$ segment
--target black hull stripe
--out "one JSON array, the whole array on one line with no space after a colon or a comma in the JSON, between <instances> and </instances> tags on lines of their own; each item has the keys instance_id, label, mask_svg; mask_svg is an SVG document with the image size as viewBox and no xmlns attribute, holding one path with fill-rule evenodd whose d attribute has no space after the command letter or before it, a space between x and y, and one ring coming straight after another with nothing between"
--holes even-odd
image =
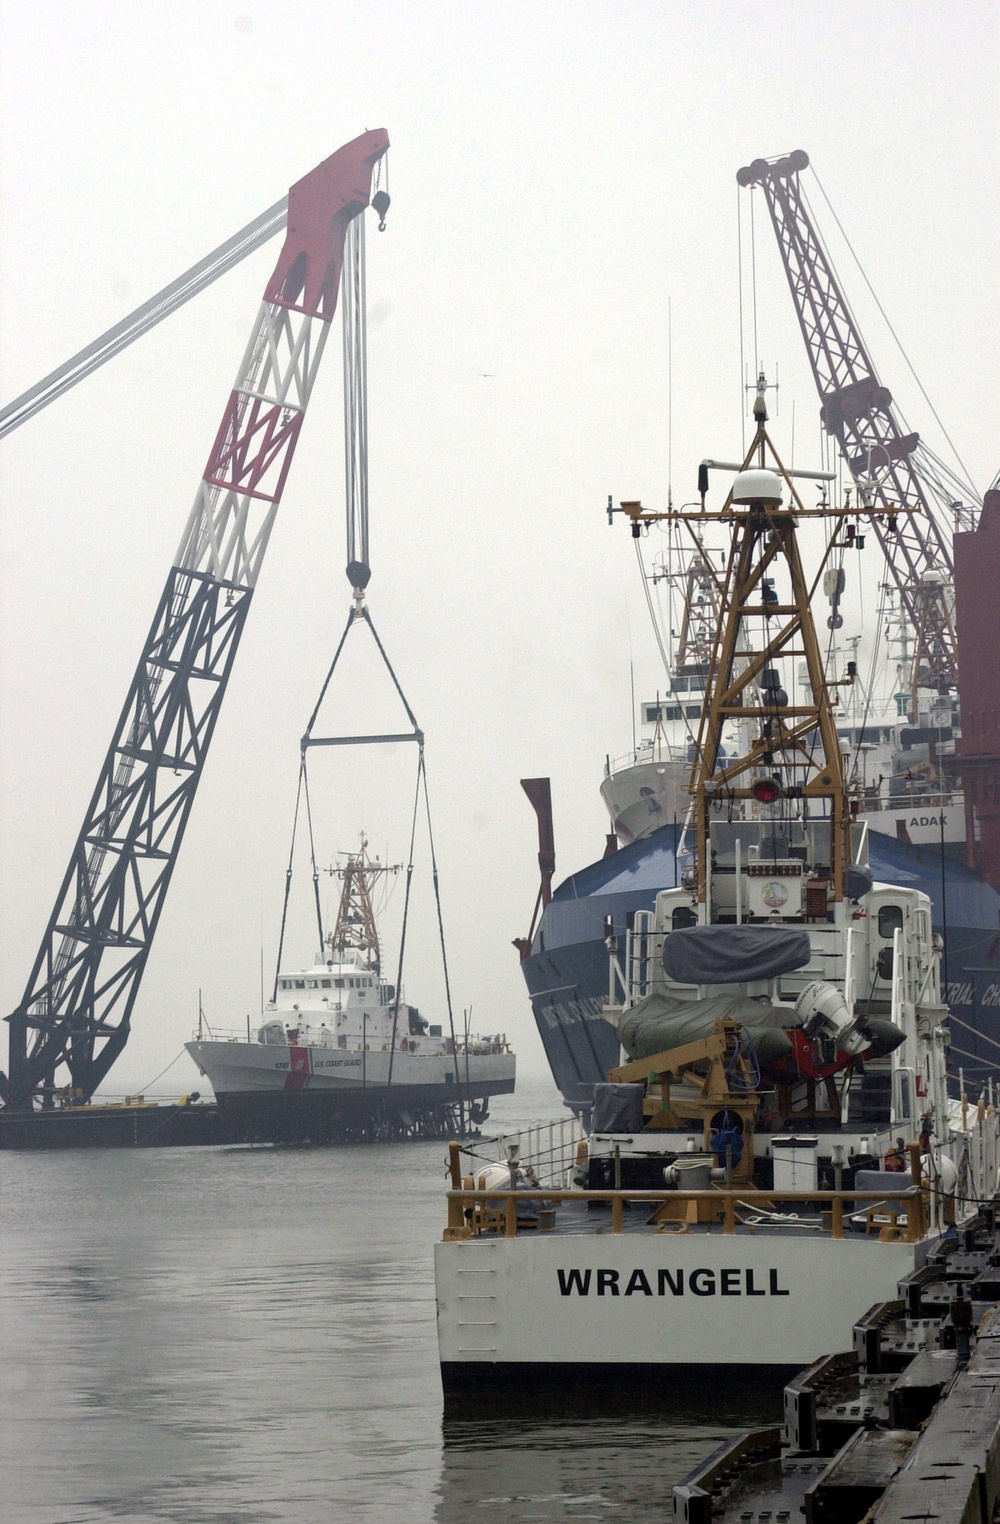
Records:
<instances>
[{"instance_id":1,"label":"black hull stripe","mask_svg":"<svg viewBox=\"0 0 1000 1524\"><path fill-rule=\"evenodd\" d=\"M555 1413L616 1413L656 1409L663 1412L676 1408L691 1417L697 1412L715 1418L752 1416L757 1424L770 1415L781 1416L783 1388L801 1370L801 1365L623 1363L553 1363L457 1361L441 1363L446 1420L524 1411Z\"/></svg>"}]
</instances>

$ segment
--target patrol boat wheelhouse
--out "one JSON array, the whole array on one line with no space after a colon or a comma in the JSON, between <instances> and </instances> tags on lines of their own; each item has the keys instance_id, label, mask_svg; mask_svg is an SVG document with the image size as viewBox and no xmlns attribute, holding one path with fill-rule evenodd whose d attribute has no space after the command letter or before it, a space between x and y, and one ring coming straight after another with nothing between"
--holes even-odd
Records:
<instances>
[{"instance_id":1,"label":"patrol boat wheelhouse","mask_svg":"<svg viewBox=\"0 0 1000 1524\"><path fill-rule=\"evenodd\" d=\"M851 523L871 510L805 507L767 437L763 392L756 401L757 436L719 514L708 515L701 476L702 513L728 525L731 540L693 772L692 866L682 884L657 894L654 912L636 913L621 948L609 934L612 976L606 1017L617 1025L626 1058L595 1091L591 1133L582 1148L573 1187L557 1167L546 1175L515 1141L499 1164L483 1170L453 1143L447 1227L435 1253L440 1358L446 1402L479 1396L568 1399L573 1393L633 1402L651 1391L707 1389L724 1401L738 1383L775 1387L830 1348L849 1344L852 1326L875 1301L887 1300L997 1184L997 1116L985 1104L970 1112L949 1102L945 1079L948 1033L928 897L914 888L875 884L866 862L866 826L855 821L810 604L811 593ZM807 578L796 537L800 519L821 521L826 549L815 575ZM722 726L736 717L747 722L750 743L741 755L721 756ZM782 663L807 663L808 694L789 703ZM635 535L654 516L625 503Z\"/></svg>"},{"instance_id":2,"label":"patrol boat wheelhouse","mask_svg":"<svg viewBox=\"0 0 1000 1524\"><path fill-rule=\"evenodd\" d=\"M327 938L328 958L309 967L281 970L254 1041L198 1037L185 1047L212 1085L227 1135L247 1140L292 1141L409 1133L433 1137L486 1120L489 1098L515 1089L515 1058L503 1034L456 1037L430 1022L381 976L380 946L372 896L373 883L386 869L368 856L366 842L336 871L343 883L335 928Z\"/></svg>"}]
</instances>

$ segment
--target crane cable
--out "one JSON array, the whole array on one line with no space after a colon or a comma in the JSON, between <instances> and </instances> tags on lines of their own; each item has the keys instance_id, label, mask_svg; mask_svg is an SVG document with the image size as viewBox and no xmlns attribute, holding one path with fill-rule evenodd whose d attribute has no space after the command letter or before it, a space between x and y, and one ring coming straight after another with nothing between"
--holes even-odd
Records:
<instances>
[{"instance_id":1,"label":"crane cable","mask_svg":"<svg viewBox=\"0 0 1000 1524\"><path fill-rule=\"evenodd\" d=\"M0 410L0 439L10 433L170 315L282 230L287 220L287 196L282 198L175 280Z\"/></svg>"},{"instance_id":2,"label":"crane cable","mask_svg":"<svg viewBox=\"0 0 1000 1524\"><path fill-rule=\"evenodd\" d=\"M448 1011L448 1031L451 1037L451 1053L454 1063L454 1080L458 1088L462 1082L459 1069L459 1048L454 1031L454 1010L451 1001L451 981L448 972L448 950L445 944L445 927L441 904L441 882L437 873L437 856L434 847L434 831L430 816L430 795L427 790L427 762L424 755L424 746L421 742L416 770L416 788L413 797L413 820L410 829L410 857L405 878L405 894L402 903L402 927L399 933L399 961L396 976L396 991L392 1014L392 1039L389 1046L389 1074L385 1087L390 1088L396 1056L396 1034L399 1024L399 1003L402 993L402 959L404 955L410 909L410 883L413 877L413 851L416 839L416 826L422 789L427 820L427 838L430 849L431 880L434 886L434 906L437 912L437 938L441 944L441 963L445 984L445 1001ZM472 1098L466 1094L466 1106Z\"/></svg>"},{"instance_id":3,"label":"crane cable","mask_svg":"<svg viewBox=\"0 0 1000 1524\"><path fill-rule=\"evenodd\" d=\"M301 758L293 821L289 858L286 870L284 895L274 979L271 1001L275 1003L277 998L278 984L283 948L289 899L293 873L293 861L305 766L304 753Z\"/></svg>"},{"instance_id":4,"label":"crane cable","mask_svg":"<svg viewBox=\"0 0 1000 1524\"><path fill-rule=\"evenodd\" d=\"M423 762L423 741L420 742L410 839L409 856L406 873L403 914L394 998L393 1017L387 1084L387 1090L392 1085L402 987L402 980L413 870L416 829L420 791L420 781Z\"/></svg>"},{"instance_id":5,"label":"crane cable","mask_svg":"<svg viewBox=\"0 0 1000 1524\"><path fill-rule=\"evenodd\" d=\"M324 946L324 935L319 886L319 874L316 857L310 797L309 793L306 760L306 752L302 750L301 771L306 808L312 876L319 942L319 961L323 962Z\"/></svg>"},{"instance_id":6,"label":"crane cable","mask_svg":"<svg viewBox=\"0 0 1000 1524\"><path fill-rule=\"evenodd\" d=\"M348 226L342 275L343 391L345 438L345 485L348 576L354 586L363 590L370 575L369 550L366 294L365 238L364 218L356 217Z\"/></svg>"},{"instance_id":7,"label":"crane cable","mask_svg":"<svg viewBox=\"0 0 1000 1524\"><path fill-rule=\"evenodd\" d=\"M456 1085L461 1085L452 1001L440 894L439 877L431 818L424 752L420 750L419 767L422 778L431 861L433 886L436 906L448 1018L454 1061ZM466 1104L471 1110L471 1094L467 1079ZM466 1071L468 1077L468 1052L466 1047Z\"/></svg>"},{"instance_id":8,"label":"crane cable","mask_svg":"<svg viewBox=\"0 0 1000 1524\"><path fill-rule=\"evenodd\" d=\"M427 785L425 751L422 741L419 749L409 854L406 875L403 914L393 1012L393 1020L387 1088L392 1086L402 988L402 979L414 863L416 830L421 792L424 800L438 930L456 1086L461 1086L461 1081L445 937L438 868ZM471 1106L471 1096L466 1094L466 1104Z\"/></svg>"}]
</instances>

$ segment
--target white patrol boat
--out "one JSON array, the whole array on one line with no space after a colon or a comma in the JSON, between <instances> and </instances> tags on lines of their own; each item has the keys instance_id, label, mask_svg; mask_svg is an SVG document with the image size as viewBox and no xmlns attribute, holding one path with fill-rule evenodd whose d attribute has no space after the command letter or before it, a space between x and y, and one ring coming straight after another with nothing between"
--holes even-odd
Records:
<instances>
[{"instance_id":1,"label":"white patrol boat","mask_svg":"<svg viewBox=\"0 0 1000 1524\"><path fill-rule=\"evenodd\" d=\"M674 518L717 519L731 530L731 548L719 586L720 615L699 726L690 823L693 862L680 887L659 893L654 911L635 914L621 948L610 934L611 992L606 1015L617 1024L626 1060L595 1091L590 1132L571 1175L565 1151L547 1160L515 1139L498 1162L485 1167L452 1144L447 1228L435 1254L440 1359L446 1401L594 1398L629 1405L664 1389L686 1399L697 1388L726 1404L742 1389L780 1388L790 1375L831 1349L850 1347L853 1325L952 1241L979 1200L997 1192L998 1126L993 1107L949 1101L946 1070L949 1035L928 897L914 888L874 884L866 865L866 826L855 819L809 597L861 509L805 506L768 440L763 391L755 403L757 435L719 514L706 510L707 470L701 473L702 511L668 510ZM806 577L796 539L801 519L814 519L826 535L821 565ZM747 723L743 754L721 754L722 728L734 718ZM808 691L790 703L784 663L806 662ZM633 502L623 506L637 535L653 516Z\"/></svg>"},{"instance_id":2,"label":"white patrol boat","mask_svg":"<svg viewBox=\"0 0 1000 1524\"><path fill-rule=\"evenodd\" d=\"M199 1035L185 1047L212 1086L226 1135L243 1140L296 1141L406 1134L435 1137L485 1121L489 1098L515 1089L515 1058L503 1034L481 1037L447 1034L429 1021L381 976L379 941L372 901L372 882L387 869L369 858L365 844L335 871L343 883L336 925L327 940L330 958L307 968L280 971L255 1039Z\"/></svg>"}]
</instances>

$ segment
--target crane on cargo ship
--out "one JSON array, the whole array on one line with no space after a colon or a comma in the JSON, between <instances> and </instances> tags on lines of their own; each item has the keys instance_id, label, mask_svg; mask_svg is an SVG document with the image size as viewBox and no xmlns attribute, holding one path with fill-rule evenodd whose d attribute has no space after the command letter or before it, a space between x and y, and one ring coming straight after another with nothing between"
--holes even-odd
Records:
<instances>
[{"instance_id":1,"label":"crane on cargo ship","mask_svg":"<svg viewBox=\"0 0 1000 1524\"><path fill-rule=\"evenodd\" d=\"M757 159L737 172L738 185L764 194L821 403L823 429L835 440L855 482L860 506L900 503L920 510L916 513L873 517L872 525L915 636L909 678L910 718L917 719L917 689L924 686L954 700L958 686L954 597L953 530L974 530L982 504L962 501L971 491L901 420L890 392L881 382L817 228L799 177L810 164L807 153L798 151L775 159Z\"/></svg>"},{"instance_id":2,"label":"crane on cargo ship","mask_svg":"<svg viewBox=\"0 0 1000 1524\"><path fill-rule=\"evenodd\" d=\"M370 201L383 219L389 196L370 192L373 170L388 148L387 133L377 128L345 145L290 188L285 244L270 280L190 514L21 1002L7 1018L10 1029L8 1074L0 1077L0 1102L11 1111L53 1106L57 1073L65 1070L73 1097L89 1100L128 1041L131 1015L228 681L337 303L346 235Z\"/></svg>"}]
</instances>

